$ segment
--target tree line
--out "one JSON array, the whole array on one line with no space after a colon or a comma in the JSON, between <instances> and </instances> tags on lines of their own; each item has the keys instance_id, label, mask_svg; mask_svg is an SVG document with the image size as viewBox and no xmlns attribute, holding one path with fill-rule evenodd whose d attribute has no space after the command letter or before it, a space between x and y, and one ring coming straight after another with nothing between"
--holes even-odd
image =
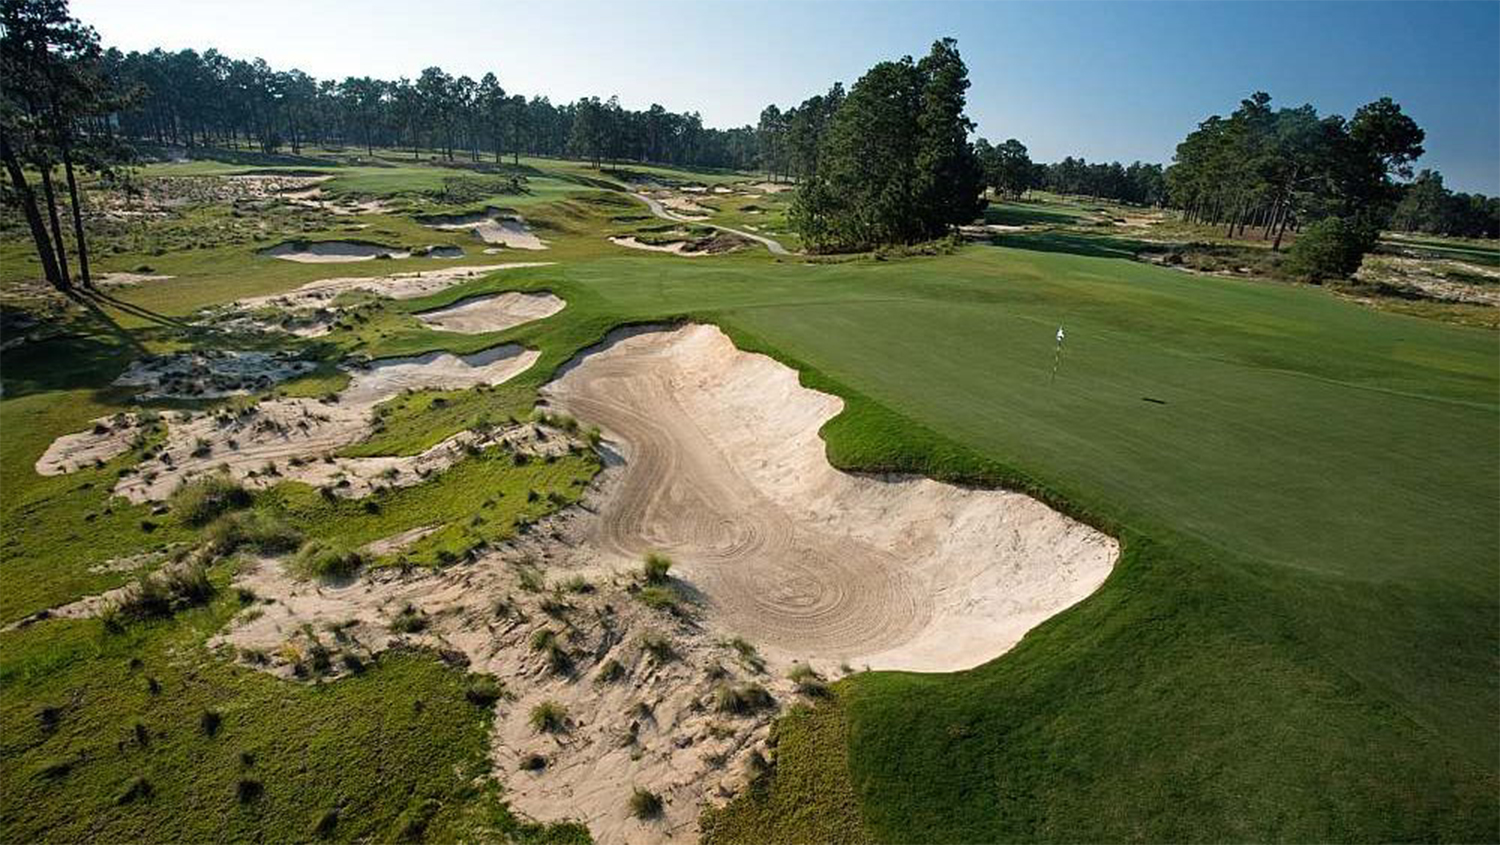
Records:
<instances>
[{"instance_id":1,"label":"tree line","mask_svg":"<svg viewBox=\"0 0 1500 845\"><path fill-rule=\"evenodd\" d=\"M705 127L698 112L673 113L656 104L643 111L624 109L615 98L587 97L574 103L554 104L546 97L507 92L493 71L477 80L429 66L414 79L383 80L366 76L319 80L297 69L277 71L262 60L231 59L213 50L122 52L108 48L100 57L101 73L117 90L136 92L131 107L113 115L112 125L128 137L150 140L162 145L247 147L271 154L286 148L299 155L304 146L346 146L410 150L415 157L423 149L437 150L447 160L572 155L594 161L632 161L721 168L748 168L754 166L756 134L748 127L724 130Z\"/></svg>"},{"instance_id":2,"label":"tree line","mask_svg":"<svg viewBox=\"0 0 1500 845\"><path fill-rule=\"evenodd\" d=\"M1475 238L1500 238L1500 198L1452 191L1444 185L1441 173L1425 168L1402 191L1402 195L1391 216L1390 228L1404 232Z\"/></svg>"},{"instance_id":3,"label":"tree line","mask_svg":"<svg viewBox=\"0 0 1500 845\"><path fill-rule=\"evenodd\" d=\"M1350 120L1338 115L1320 116L1312 105L1273 110L1270 95L1258 91L1227 117L1211 115L1177 147L1175 162L1166 175L1171 202L1191 220L1224 227L1226 236L1244 236L1247 229L1257 230L1278 249L1288 227L1307 221L1336 216L1372 244L1401 196L1393 176L1411 176L1411 163L1423 154L1424 131L1388 97L1358 108Z\"/></svg>"}]
</instances>

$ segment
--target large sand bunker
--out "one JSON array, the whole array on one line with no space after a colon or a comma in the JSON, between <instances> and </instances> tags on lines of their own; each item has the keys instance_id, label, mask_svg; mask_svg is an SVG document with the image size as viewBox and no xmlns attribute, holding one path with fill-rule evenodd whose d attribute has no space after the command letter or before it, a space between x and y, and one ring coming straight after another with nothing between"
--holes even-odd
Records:
<instances>
[{"instance_id":1,"label":"large sand bunker","mask_svg":"<svg viewBox=\"0 0 1500 845\"><path fill-rule=\"evenodd\" d=\"M410 251L375 243L356 241L333 241L299 242L293 241L283 243L261 250L261 254L284 260L302 263L345 263L372 260L379 258L404 259L410 257Z\"/></svg>"},{"instance_id":2,"label":"large sand bunker","mask_svg":"<svg viewBox=\"0 0 1500 845\"><path fill-rule=\"evenodd\" d=\"M508 214L499 209L491 207L480 213L460 215L438 215L419 218L419 222L436 229L455 231L468 231L487 244L496 244L515 249L532 250L544 250L548 248L547 244L534 234L520 215Z\"/></svg>"},{"instance_id":3,"label":"large sand bunker","mask_svg":"<svg viewBox=\"0 0 1500 845\"><path fill-rule=\"evenodd\" d=\"M546 390L555 403L619 441L627 460L619 493L603 509L595 540L604 554L630 561L653 549L671 554L712 606L717 626L748 637L787 658L807 658L824 667L844 662L877 668L942 671L970 668L1009 650L1030 628L1091 593L1107 576L1119 551L1116 541L1019 493L962 488L922 478L856 476L830 466L818 429L842 409L841 399L802 387L795 372L767 357L740 352L716 327L694 325L672 331L625 332L579 360Z\"/></svg>"},{"instance_id":4,"label":"large sand bunker","mask_svg":"<svg viewBox=\"0 0 1500 845\"><path fill-rule=\"evenodd\" d=\"M564 308L565 301L548 292L511 292L469 298L449 306L415 314L420 321L434 328L457 333L477 333L501 331L519 325L551 316Z\"/></svg>"},{"instance_id":5,"label":"large sand bunker","mask_svg":"<svg viewBox=\"0 0 1500 845\"><path fill-rule=\"evenodd\" d=\"M613 236L608 239L612 244L629 248L646 251L667 253L687 257L699 257L709 255L707 251L693 250L691 242L684 240L658 244L646 243L633 236Z\"/></svg>"}]
</instances>

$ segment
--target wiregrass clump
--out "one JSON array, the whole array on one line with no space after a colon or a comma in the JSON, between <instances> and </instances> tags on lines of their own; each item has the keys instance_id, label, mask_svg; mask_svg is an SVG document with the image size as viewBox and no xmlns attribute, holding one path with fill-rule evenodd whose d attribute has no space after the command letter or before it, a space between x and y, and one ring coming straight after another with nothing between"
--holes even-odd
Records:
<instances>
[{"instance_id":1,"label":"wiregrass clump","mask_svg":"<svg viewBox=\"0 0 1500 845\"><path fill-rule=\"evenodd\" d=\"M221 516L210 525L206 532L206 548L213 554L226 555L243 548L249 548L264 554L279 554L295 550L302 541L301 533L276 515L258 510L248 510L229 513Z\"/></svg>"},{"instance_id":2,"label":"wiregrass clump","mask_svg":"<svg viewBox=\"0 0 1500 845\"><path fill-rule=\"evenodd\" d=\"M209 577L206 564L198 561L186 564L171 566L160 572L141 576L137 581L124 589L116 600L105 605L101 612L101 617L107 629L119 631L125 623L166 617L188 607L205 604L213 597L216 589Z\"/></svg>"},{"instance_id":3,"label":"wiregrass clump","mask_svg":"<svg viewBox=\"0 0 1500 845\"><path fill-rule=\"evenodd\" d=\"M635 818L643 820L655 818L661 815L663 807L662 799L655 793L635 786L628 801L631 814Z\"/></svg>"},{"instance_id":4,"label":"wiregrass clump","mask_svg":"<svg viewBox=\"0 0 1500 845\"><path fill-rule=\"evenodd\" d=\"M210 475L182 485L171 496L169 502L171 509L184 524L196 527L205 525L227 512L248 507L252 504L252 495L244 487L225 475Z\"/></svg>"},{"instance_id":5,"label":"wiregrass clump","mask_svg":"<svg viewBox=\"0 0 1500 845\"><path fill-rule=\"evenodd\" d=\"M567 731L568 711L562 704L552 700L546 700L536 705L530 710L528 721L532 728L538 733L558 733Z\"/></svg>"},{"instance_id":6,"label":"wiregrass clump","mask_svg":"<svg viewBox=\"0 0 1500 845\"><path fill-rule=\"evenodd\" d=\"M330 580L347 579L358 573L367 563L365 556L357 551L352 551L322 540L310 539L304 543L290 563L292 571L300 578Z\"/></svg>"},{"instance_id":7,"label":"wiregrass clump","mask_svg":"<svg viewBox=\"0 0 1500 845\"><path fill-rule=\"evenodd\" d=\"M735 686L726 683L719 686L715 691L713 701L714 711L730 715L745 715L774 706L775 700L764 687L756 683Z\"/></svg>"}]
</instances>

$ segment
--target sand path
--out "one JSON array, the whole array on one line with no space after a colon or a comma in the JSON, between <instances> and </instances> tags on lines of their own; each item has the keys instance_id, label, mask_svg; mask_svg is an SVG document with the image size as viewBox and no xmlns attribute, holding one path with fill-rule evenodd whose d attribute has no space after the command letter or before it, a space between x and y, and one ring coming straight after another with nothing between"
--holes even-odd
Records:
<instances>
[{"instance_id":1,"label":"sand path","mask_svg":"<svg viewBox=\"0 0 1500 845\"><path fill-rule=\"evenodd\" d=\"M704 221L700 218L689 216L679 215L668 209L658 200L644 193L633 193L630 195L645 203L655 216L671 221L693 223L737 235L762 244L774 255L791 255L789 251L778 242L766 236Z\"/></svg>"}]
</instances>

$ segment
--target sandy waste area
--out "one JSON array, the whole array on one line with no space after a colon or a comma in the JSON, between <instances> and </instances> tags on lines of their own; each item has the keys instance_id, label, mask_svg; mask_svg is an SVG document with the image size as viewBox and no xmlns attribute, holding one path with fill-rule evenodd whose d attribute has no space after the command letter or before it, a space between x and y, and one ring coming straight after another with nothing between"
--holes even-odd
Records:
<instances>
[{"instance_id":1,"label":"sandy waste area","mask_svg":"<svg viewBox=\"0 0 1500 845\"><path fill-rule=\"evenodd\" d=\"M235 581L259 598L217 638L248 664L287 677L303 677L309 654L322 654L333 678L397 643L419 644L502 681L491 751L512 808L541 820L584 820L598 842L631 843L697 838L700 808L735 795L763 760L769 724L782 707L818 695L818 681L786 677L799 664L828 679L866 668L946 672L973 667L1008 651L1032 627L1090 594L1110 573L1119 553L1117 541L1020 493L959 487L918 477L850 475L830 466L818 429L843 408L839 398L800 386L797 373L768 357L739 351L715 326L621 329L565 366L543 392L547 403L603 430L603 469L582 500L485 552L441 571L407 575L387 567L338 583L297 580L278 560L249 561ZM273 461L285 440L350 442L312 432L357 429L373 403L405 388L443 382L498 383L531 363L518 351L475 360L381 362L355 377L336 404L291 399L274 415L285 424L303 414L335 417L308 432L270 437L264 450ZM670 555L678 610L652 609L641 601L640 560L649 551ZM647 821L631 817L627 801L636 787L660 794L664 812ZM172 452L219 425L206 418L171 430ZM381 553L391 554L435 528L424 524L378 542ZM168 488L137 476L121 479L123 495L145 499ZM558 708L552 727L534 725L534 709L545 702ZM200 462L204 472L223 459L215 454Z\"/></svg>"}]
</instances>

